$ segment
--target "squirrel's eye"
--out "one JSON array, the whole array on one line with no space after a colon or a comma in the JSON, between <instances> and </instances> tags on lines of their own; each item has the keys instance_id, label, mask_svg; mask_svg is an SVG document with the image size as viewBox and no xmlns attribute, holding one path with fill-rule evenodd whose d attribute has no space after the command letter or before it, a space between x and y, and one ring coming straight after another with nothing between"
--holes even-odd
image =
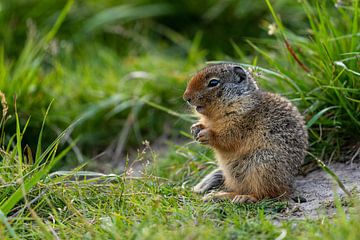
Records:
<instances>
[{"instance_id":1,"label":"squirrel's eye","mask_svg":"<svg viewBox=\"0 0 360 240\"><path fill-rule=\"evenodd\" d=\"M211 79L208 84L208 87L214 87L218 85L220 81L217 79Z\"/></svg>"}]
</instances>

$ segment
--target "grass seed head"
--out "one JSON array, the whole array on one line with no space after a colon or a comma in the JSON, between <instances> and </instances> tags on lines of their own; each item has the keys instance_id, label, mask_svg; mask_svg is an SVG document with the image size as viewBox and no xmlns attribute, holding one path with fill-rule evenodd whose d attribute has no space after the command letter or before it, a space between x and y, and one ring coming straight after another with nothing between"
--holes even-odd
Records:
<instances>
[{"instance_id":1,"label":"grass seed head","mask_svg":"<svg viewBox=\"0 0 360 240\"><path fill-rule=\"evenodd\" d=\"M2 116L4 119L7 114L8 110L8 106L6 100L5 95L4 93L0 91L0 95L2 108Z\"/></svg>"}]
</instances>

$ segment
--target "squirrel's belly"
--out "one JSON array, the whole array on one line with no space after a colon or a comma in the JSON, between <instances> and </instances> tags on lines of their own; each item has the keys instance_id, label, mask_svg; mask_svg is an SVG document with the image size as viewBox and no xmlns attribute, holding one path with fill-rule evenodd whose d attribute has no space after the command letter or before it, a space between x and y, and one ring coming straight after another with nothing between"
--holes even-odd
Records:
<instances>
[{"instance_id":1,"label":"squirrel's belly","mask_svg":"<svg viewBox=\"0 0 360 240\"><path fill-rule=\"evenodd\" d=\"M237 177L236 174L238 174L237 169L223 169L224 177L225 175L225 180L224 184L226 190L230 192L234 192L239 195L250 195L254 196L259 200L264 198L287 197L291 193L292 189L290 183L286 181L276 184L276 182L268 181L262 178L265 176L260 175L255 171L250 171L244 172L244 175Z\"/></svg>"},{"instance_id":2,"label":"squirrel's belly","mask_svg":"<svg viewBox=\"0 0 360 240\"><path fill-rule=\"evenodd\" d=\"M279 162L275 162L272 164L262 164L255 160L262 155L259 153L258 155L254 154L254 158L250 157L240 158L228 162L224 162L223 159L219 159L219 167L222 171L225 179L224 184L227 191L234 192L240 195L252 195L259 199L277 197L281 196L282 197L288 196L292 189L293 173L297 171L295 166L291 164L287 166L294 169L294 171L287 171L286 167ZM276 164L280 164L275 167L273 166Z\"/></svg>"},{"instance_id":3,"label":"squirrel's belly","mask_svg":"<svg viewBox=\"0 0 360 240\"><path fill-rule=\"evenodd\" d=\"M235 192L240 195L243 195L254 194L254 190L255 190L253 186L255 182L250 182L249 183L247 174L243 175L241 179L234 176L234 172L231 171L233 170L227 169L223 169L225 180L224 184L227 191Z\"/></svg>"},{"instance_id":4,"label":"squirrel's belly","mask_svg":"<svg viewBox=\"0 0 360 240\"><path fill-rule=\"evenodd\" d=\"M235 160L233 159L223 159L219 158L218 161L219 167L222 171L224 175L225 180L224 182L225 188L229 191L237 192L239 194L250 194L252 188L251 187L247 182L248 174L248 170L245 163L242 164L240 159Z\"/></svg>"}]
</instances>

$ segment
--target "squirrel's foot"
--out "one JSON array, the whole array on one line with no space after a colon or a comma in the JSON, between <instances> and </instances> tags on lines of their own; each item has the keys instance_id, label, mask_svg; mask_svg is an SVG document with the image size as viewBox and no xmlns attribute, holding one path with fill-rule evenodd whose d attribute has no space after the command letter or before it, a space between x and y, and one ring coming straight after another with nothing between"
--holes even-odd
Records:
<instances>
[{"instance_id":1,"label":"squirrel's foot","mask_svg":"<svg viewBox=\"0 0 360 240\"><path fill-rule=\"evenodd\" d=\"M219 192L211 192L208 194L207 194L202 198L205 202L212 201L216 202L226 200L232 200L236 195L237 197L237 193L233 192L229 192L221 191Z\"/></svg>"},{"instance_id":2,"label":"squirrel's foot","mask_svg":"<svg viewBox=\"0 0 360 240\"><path fill-rule=\"evenodd\" d=\"M230 201L233 203L254 203L258 201L258 199L251 195L237 195Z\"/></svg>"},{"instance_id":3,"label":"squirrel's foot","mask_svg":"<svg viewBox=\"0 0 360 240\"><path fill-rule=\"evenodd\" d=\"M208 194L203 197L203 200L207 202L208 201L220 201L229 200L233 203L254 203L258 201L259 200L255 197L251 195L240 195L234 192L213 192Z\"/></svg>"},{"instance_id":4,"label":"squirrel's foot","mask_svg":"<svg viewBox=\"0 0 360 240\"><path fill-rule=\"evenodd\" d=\"M211 130L207 129L202 129L198 134L196 138L195 139L202 144L208 144L210 139L211 134Z\"/></svg>"},{"instance_id":5,"label":"squirrel's foot","mask_svg":"<svg viewBox=\"0 0 360 240\"><path fill-rule=\"evenodd\" d=\"M208 144L211 136L211 130L210 130L207 128L201 123L196 123L191 126L191 132L196 141L200 142L202 144Z\"/></svg>"},{"instance_id":6,"label":"squirrel's foot","mask_svg":"<svg viewBox=\"0 0 360 240\"><path fill-rule=\"evenodd\" d=\"M202 129L205 129L205 126L201 123L196 123L192 125L190 129L191 131L191 133L195 139L196 139L199 133Z\"/></svg>"}]
</instances>

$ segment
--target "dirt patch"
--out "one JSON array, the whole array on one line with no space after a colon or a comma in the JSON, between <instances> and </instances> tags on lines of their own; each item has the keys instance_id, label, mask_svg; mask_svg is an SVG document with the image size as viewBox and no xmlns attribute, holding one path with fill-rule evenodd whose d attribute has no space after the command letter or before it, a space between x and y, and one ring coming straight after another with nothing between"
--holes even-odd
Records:
<instances>
[{"instance_id":1,"label":"dirt patch","mask_svg":"<svg viewBox=\"0 0 360 240\"><path fill-rule=\"evenodd\" d=\"M339 187L331 177L331 176L321 169L318 169L304 176L298 176L295 183L296 191L293 196L300 196L300 200L307 201L300 203L301 202L290 201L287 209L283 217L289 218L290 217L303 219L308 218L318 218L325 215L332 216L336 211L334 201L335 192L342 199L346 199L346 195ZM360 163L347 164L343 163L332 163L329 167L340 179L343 183L348 191L350 191L356 194L360 191Z\"/></svg>"}]
</instances>

